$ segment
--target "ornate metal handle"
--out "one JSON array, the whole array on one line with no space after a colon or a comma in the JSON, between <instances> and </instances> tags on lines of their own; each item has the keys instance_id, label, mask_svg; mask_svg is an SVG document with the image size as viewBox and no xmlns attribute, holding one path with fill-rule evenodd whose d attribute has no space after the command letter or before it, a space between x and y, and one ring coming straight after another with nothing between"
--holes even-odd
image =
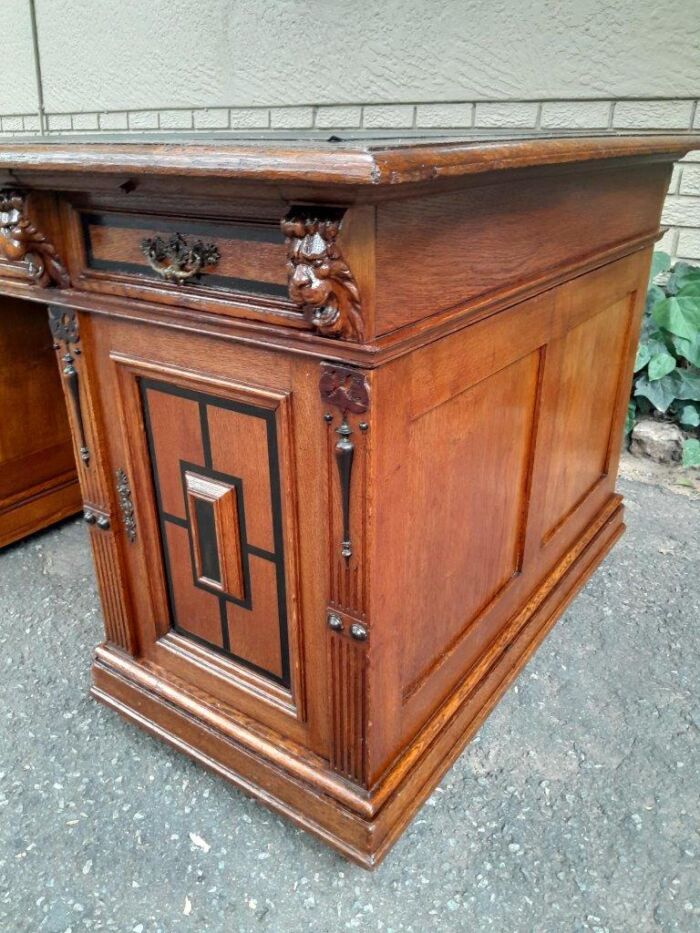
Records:
<instances>
[{"instance_id":1,"label":"ornate metal handle","mask_svg":"<svg viewBox=\"0 0 700 933\"><path fill-rule=\"evenodd\" d=\"M204 268L215 266L220 258L220 252L214 244L204 244L200 239L190 245L181 234L176 233L166 241L160 236L144 239L141 244L141 248L151 268L166 281L182 284L199 275Z\"/></svg>"},{"instance_id":2,"label":"ornate metal handle","mask_svg":"<svg viewBox=\"0 0 700 933\"><path fill-rule=\"evenodd\" d=\"M122 518L126 535L129 541L133 543L136 539L136 523L131 490L127 474L123 468L118 468L115 473L116 479L116 487L119 504L122 514Z\"/></svg>"}]
</instances>

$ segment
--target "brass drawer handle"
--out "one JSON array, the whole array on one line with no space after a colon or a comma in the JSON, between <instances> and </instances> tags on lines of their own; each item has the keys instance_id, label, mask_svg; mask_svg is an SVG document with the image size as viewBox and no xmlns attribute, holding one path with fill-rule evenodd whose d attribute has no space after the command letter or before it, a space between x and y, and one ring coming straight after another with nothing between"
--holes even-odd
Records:
<instances>
[{"instance_id":1,"label":"brass drawer handle","mask_svg":"<svg viewBox=\"0 0 700 933\"><path fill-rule=\"evenodd\" d=\"M199 275L204 268L216 266L220 258L220 253L215 244L205 244L200 240L188 245L184 236L178 233L165 240L159 236L144 239L141 244L141 248L151 268L166 281L181 284Z\"/></svg>"}]
</instances>

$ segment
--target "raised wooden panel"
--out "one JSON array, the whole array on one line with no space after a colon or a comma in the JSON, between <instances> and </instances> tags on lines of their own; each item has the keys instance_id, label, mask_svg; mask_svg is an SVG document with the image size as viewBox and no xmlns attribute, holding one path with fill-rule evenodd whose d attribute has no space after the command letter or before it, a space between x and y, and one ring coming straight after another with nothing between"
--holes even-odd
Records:
<instances>
[{"instance_id":1,"label":"raised wooden panel","mask_svg":"<svg viewBox=\"0 0 700 933\"><path fill-rule=\"evenodd\" d=\"M406 599L402 637L402 682L405 691L410 694L457 638L461 638L474 618L486 609L519 571L527 510L527 489L539 371L539 353L535 351L434 408L411 424L408 459L414 467L407 476L404 522L411 531L410 545L405 552L405 580L413 581Z\"/></svg>"},{"instance_id":2,"label":"raised wooden panel","mask_svg":"<svg viewBox=\"0 0 700 933\"><path fill-rule=\"evenodd\" d=\"M630 319L631 303L629 296L602 310L568 332L565 337L550 346L548 366L557 367L557 405L553 412L549 448L549 463L542 519L543 543L547 542L560 526L592 490L597 482L606 474L613 422L621 375L621 367Z\"/></svg>"},{"instance_id":3,"label":"raised wooden panel","mask_svg":"<svg viewBox=\"0 0 700 933\"><path fill-rule=\"evenodd\" d=\"M246 531L250 543L261 550L274 551L273 513L270 506L272 496L270 455L268 447L268 424L264 419L252 418L243 412L220 407L209 409L209 434L213 469L226 472L225 465L235 459L239 476L244 486L247 506L246 519ZM240 455L245 450L245 456Z\"/></svg>"},{"instance_id":4,"label":"raised wooden panel","mask_svg":"<svg viewBox=\"0 0 700 933\"><path fill-rule=\"evenodd\" d=\"M281 496L275 413L269 408L203 393L159 380L142 378L140 386L160 527L169 598L170 624L174 630L289 688L290 675L281 515ZM250 443L245 442L245 423L250 424ZM238 433L227 434L228 424L236 424ZM254 537L249 532L249 528L264 530ZM267 499L260 498L261 487L267 489ZM248 480L253 496L248 499ZM270 528L271 540L264 535ZM269 548L259 547L262 540Z\"/></svg>"},{"instance_id":5,"label":"raised wooden panel","mask_svg":"<svg viewBox=\"0 0 700 933\"><path fill-rule=\"evenodd\" d=\"M184 478L187 494L188 514L197 582L221 592L227 592L241 600L245 598L243 573L240 550L241 534L239 515L239 505L236 485L200 475L197 471L186 470Z\"/></svg>"},{"instance_id":6,"label":"raised wooden panel","mask_svg":"<svg viewBox=\"0 0 700 933\"><path fill-rule=\"evenodd\" d=\"M286 631L280 631L280 637L270 637L270 620L276 620L279 614L278 601L284 594L284 581L281 566L256 554L251 554L249 568L250 588L253 595L249 608L231 600L226 605L226 619L230 649L236 657L245 657L253 668L268 672L288 687L288 670L289 664L286 641Z\"/></svg>"}]
</instances>

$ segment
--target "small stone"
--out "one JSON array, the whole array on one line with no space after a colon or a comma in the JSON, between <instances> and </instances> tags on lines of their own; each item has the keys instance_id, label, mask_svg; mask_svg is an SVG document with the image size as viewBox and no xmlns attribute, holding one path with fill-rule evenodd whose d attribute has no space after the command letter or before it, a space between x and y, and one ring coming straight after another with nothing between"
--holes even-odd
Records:
<instances>
[{"instance_id":1,"label":"small stone","mask_svg":"<svg viewBox=\"0 0 700 933\"><path fill-rule=\"evenodd\" d=\"M630 447L630 453L638 457L647 457L658 463L665 463L680 462L682 453L683 435L678 426L672 423L650 419L645 419L638 422L633 429Z\"/></svg>"}]
</instances>

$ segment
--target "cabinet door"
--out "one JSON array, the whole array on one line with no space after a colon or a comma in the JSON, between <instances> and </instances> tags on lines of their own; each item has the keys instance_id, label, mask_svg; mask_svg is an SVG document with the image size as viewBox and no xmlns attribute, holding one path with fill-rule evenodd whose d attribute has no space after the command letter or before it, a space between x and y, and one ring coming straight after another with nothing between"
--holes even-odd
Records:
<instances>
[{"instance_id":1,"label":"cabinet door","mask_svg":"<svg viewBox=\"0 0 700 933\"><path fill-rule=\"evenodd\" d=\"M306 744L322 747L323 716L313 716L313 692L305 689L304 671L323 669L323 652L310 634L302 651L299 611L301 602L298 540L305 540L303 559L318 567L324 537L313 507L298 515L297 460L323 450L323 443L307 445L305 436L295 436L294 424L305 425L307 367L298 367L281 355L202 337L118 322L99 321L94 329L94 353L100 400L107 428L105 435L129 545L125 550L138 652L144 662L202 693L216 705L238 710ZM311 608L323 598L313 582L303 597Z\"/></svg>"}]
</instances>

